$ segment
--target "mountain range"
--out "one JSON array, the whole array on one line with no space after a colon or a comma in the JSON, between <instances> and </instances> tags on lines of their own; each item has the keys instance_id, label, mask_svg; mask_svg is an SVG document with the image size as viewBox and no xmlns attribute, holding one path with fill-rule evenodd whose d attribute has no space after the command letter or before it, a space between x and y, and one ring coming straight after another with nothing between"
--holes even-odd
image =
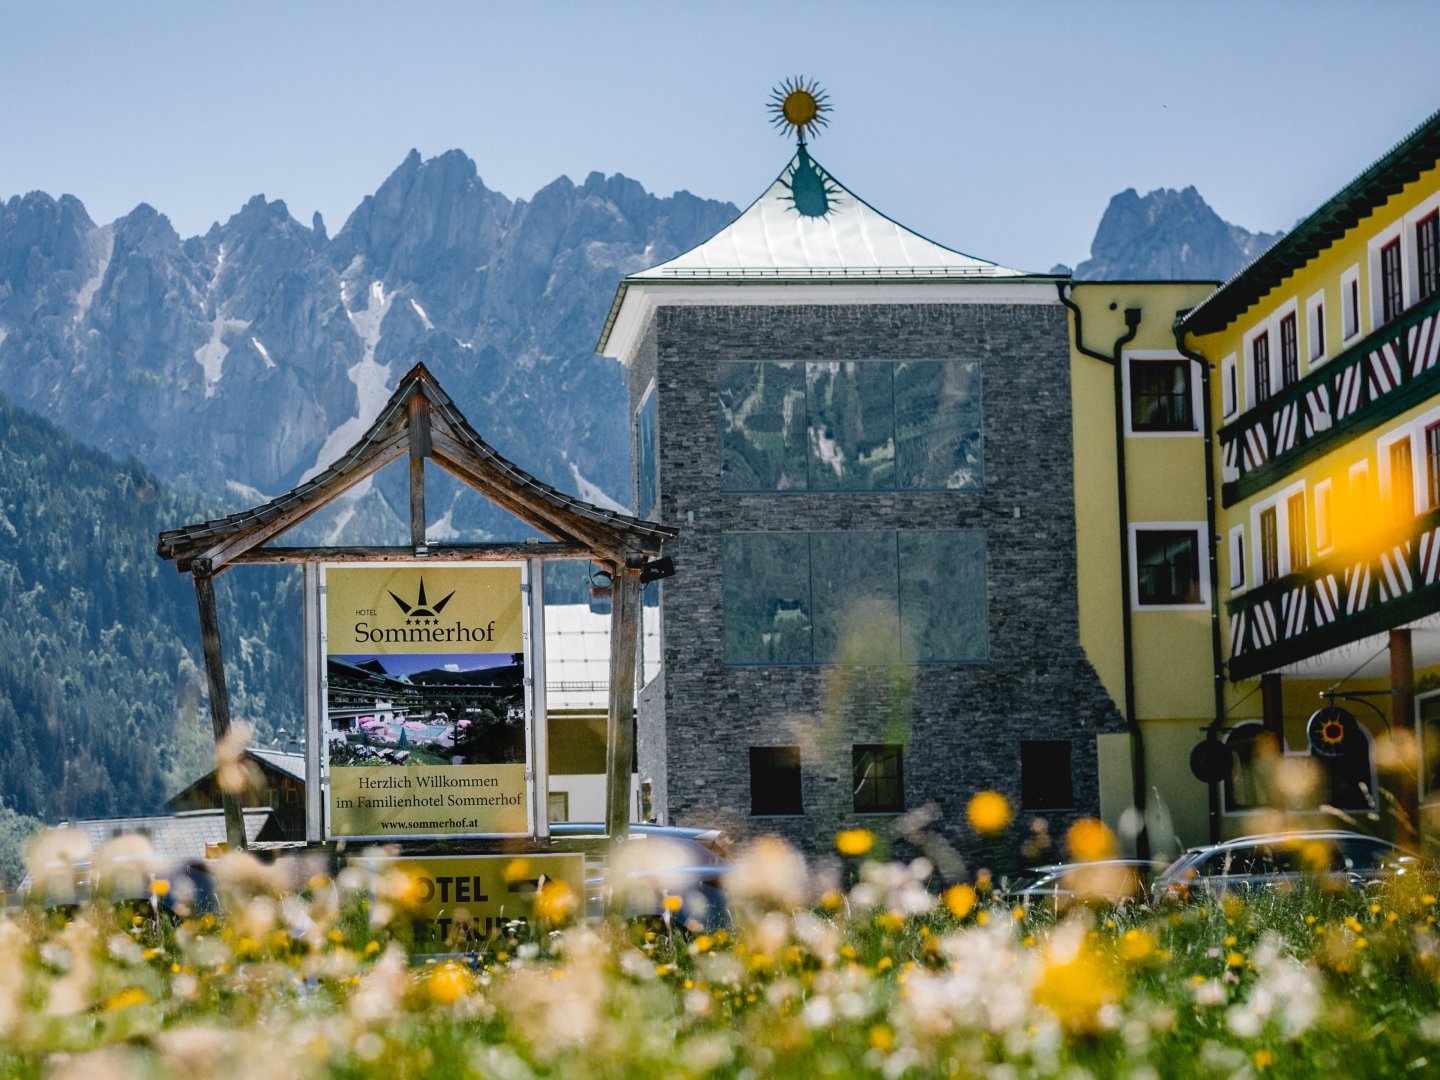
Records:
<instances>
[{"instance_id":1,"label":"mountain range","mask_svg":"<svg viewBox=\"0 0 1440 1080\"><path fill-rule=\"evenodd\" d=\"M365 428L401 373L423 359L495 449L548 482L604 505L629 502L629 424L622 370L592 351L619 278L690 248L734 219L735 206L681 192L661 199L622 175L556 180L526 201L489 190L466 155L453 150L428 161L413 151L332 237L319 216L304 225L279 201L257 196L202 236L181 238L161 212L147 205L99 226L75 197L32 193L0 203L0 602L0 817L6 837L22 831L13 822L148 811L206 764L209 742L194 603L186 581L152 556L158 530L243 508L290 487L337 456ZM1191 189L1115 196L1078 278L1227 277L1276 238L1228 225ZM234 710L267 737L299 722L299 597L294 577L262 566L228 573L219 585ZM307 527L312 540L355 543L406 537L404 469L393 479L383 473ZM437 478L429 498L431 539L518 538L505 514Z\"/></svg>"}]
</instances>

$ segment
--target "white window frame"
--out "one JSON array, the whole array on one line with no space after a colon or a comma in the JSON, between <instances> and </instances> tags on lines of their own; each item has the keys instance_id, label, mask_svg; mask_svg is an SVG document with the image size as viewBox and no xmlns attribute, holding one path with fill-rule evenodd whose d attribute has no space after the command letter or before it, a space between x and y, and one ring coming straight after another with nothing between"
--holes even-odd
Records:
<instances>
[{"instance_id":1,"label":"white window frame","mask_svg":"<svg viewBox=\"0 0 1440 1080\"><path fill-rule=\"evenodd\" d=\"M1306 303L1306 356L1310 371L1314 369L1329 359L1330 336L1324 327L1325 308L1325 291L1322 289L1311 296ZM1316 346L1323 341L1325 347L1317 349ZM1318 326L1320 333L1315 333Z\"/></svg>"},{"instance_id":2,"label":"white window frame","mask_svg":"<svg viewBox=\"0 0 1440 1080\"><path fill-rule=\"evenodd\" d=\"M1221 361L1222 409L1222 417L1228 419L1237 413L1239 405L1239 390L1237 358L1236 353L1231 353Z\"/></svg>"},{"instance_id":3,"label":"white window frame","mask_svg":"<svg viewBox=\"0 0 1440 1080\"><path fill-rule=\"evenodd\" d=\"M1275 308L1263 319L1254 324L1243 336L1244 368L1246 375L1246 409L1253 409L1258 404L1255 399L1254 341L1262 335L1269 334L1269 359L1271 399L1283 391L1283 367L1281 357L1280 324L1287 315L1296 315L1297 350L1301 350L1297 300L1292 296ZM1307 370L1303 363L1303 350L1297 358L1297 378L1303 378Z\"/></svg>"},{"instance_id":4,"label":"white window frame","mask_svg":"<svg viewBox=\"0 0 1440 1080\"><path fill-rule=\"evenodd\" d=\"M1401 264L1401 312L1397 314L1397 318L1409 305L1412 292L1411 283L1414 277L1406 251L1407 246L1413 247L1413 240L1407 245L1402 220L1395 220L1367 241L1367 267L1369 275L1370 330L1380 327L1383 316L1383 304L1381 295L1383 280L1380 264L1382 248L1396 240L1400 240Z\"/></svg>"},{"instance_id":5,"label":"white window frame","mask_svg":"<svg viewBox=\"0 0 1440 1080\"><path fill-rule=\"evenodd\" d=\"M1395 444L1406 440L1410 441L1412 502L1418 515L1427 502L1426 492L1421 484L1423 459L1417 459L1417 441L1414 437L1416 425L1413 421L1377 437L1376 447L1378 488L1382 516L1388 514L1390 506L1393 501L1390 450ZM1423 436L1423 426L1420 430Z\"/></svg>"},{"instance_id":6,"label":"white window frame","mask_svg":"<svg viewBox=\"0 0 1440 1080\"><path fill-rule=\"evenodd\" d=\"M1306 487L1305 480L1300 480L1276 492L1266 499L1252 504L1250 508L1250 526L1252 534L1256 539L1251 555L1252 580L1257 585L1264 583L1262 546L1260 542L1260 515L1267 509L1275 509L1277 544L1277 579L1291 574L1288 501L1297 494L1304 495ZM1307 555L1309 550L1307 536Z\"/></svg>"},{"instance_id":7,"label":"white window frame","mask_svg":"<svg viewBox=\"0 0 1440 1080\"><path fill-rule=\"evenodd\" d=\"M1362 314L1360 310L1361 290L1357 287L1354 292L1355 309L1352 313L1348 309L1352 292L1350 287L1352 282L1358 285L1359 275L1359 264L1353 264L1342 273L1340 280L1341 296L1340 313L1341 343L1342 347L1347 347L1362 337L1364 333ZM1347 324L1353 315L1353 331Z\"/></svg>"},{"instance_id":8,"label":"white window frame","mask_svg":"<svg viewBox=\"0 0 1440 1080\"><path fill-rule=\"evenodd\" d=\"M1315 554L1317 559L1333 550L1335 545L1333 497L1332 481L1328 478L1314 485L1313 492L1313 511L1315 523Z\"/></svg>"},{"instance_id":9,"label":"white window frame","mask_svg":"<svg viewBox=\"0 0 1440 1080\"><path fill-rule=\"evenodd\" d=\"M1247 570L1245 556L1245 525L1241 523L1232 527L1228 534L1228 551L1230 591L1233 596L1244 592L1247 586Z\"/></svg>"},{"instance_id":10,"label":"white window frame","mask_svg":"<svg viewBox=\"0 0 1440 1080\"><path fill-rule=\"evenodd\" d=\"M1418 249L1415 230L1419 222L1433 212L1440 210L1440 192L1437 192L1406 213L1402 220L1402 261L1405 286L1404 299L1407 308L1418 302L1419 276Z\"/></svg>"},{"instance_id":11,"label":"white window frame","mask_svg":"<svg viewBox=\"0 0 1440 1080\"><path fill-rule=\"evenodd\" d=\"M1200 379L1197 375L1193 361L1178 352L1171 350L1137 350L1122 352L1122 386L1125 430L1126 438L1202 438L1201 426L1203 417ZM1187 379L1191 402L1191 430L1151 431L1134 431L1132 423L1132 404L1130 378L1131 363L1148 361L1184 362L1187 369Z\"/></svg>"},{"instance_id":12,"label":"white window frame","mask_svg":"<svg viewBox=\"0 0 1440 1080\"><path fill-rule=\"evenodd\" d=\"M1211 604L1210 591L1210 560L1213 556L1207 541L1207 523L1194 521L1166 522L1149 521L1130 524L1128 541L1130 558L1129 567L1131 610L1137 612L1152 612L1208 610ZM1139 599L1138 548L1137 536L1141 532L1151 532L1156 531L1193 531L1196 537L1200 600L1193 604L1141 604Z\"/></svg>"}]
</instances>

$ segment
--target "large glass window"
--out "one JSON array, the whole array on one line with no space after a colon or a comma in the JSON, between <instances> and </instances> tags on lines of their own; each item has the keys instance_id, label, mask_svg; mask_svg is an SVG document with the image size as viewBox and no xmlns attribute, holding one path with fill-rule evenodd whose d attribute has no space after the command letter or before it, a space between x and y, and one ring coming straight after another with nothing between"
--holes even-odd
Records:
<instances>
[{"instance_id":1,"label":"large glass window","mask_svg":"<svg viewBox=\"0 0 1440 1080\"><path fill-rule=\"evenodd\" d=\"M853 806L856 813L898 813L904 810L903 746L894 744L857 745L852 748Z\"/></svg>"},{"instance_id":2,"label":"large glass window","mask_svg":"<svg viewBox=\"0 0 1440 1080\"><path fill-rule=\"evenodd\" d=\"M1071 763L1072 743L1068 740L1026 740L1021 742L1021 804L1023 809L1032 810L1070 809L1074 807L1073 782Z\"/></svg>"},{"instance_id":3,"label":"large glass window","mask_svg":"<svg viewBox=\"0 0 1440 1080\"><path fill-rule=\"evenodd\" d=\"M725 659L731 664L782 664L980 662L989 658L984 532L975 530L728 533L722 538Z\"/></svg>"},{"instance_id":4,"label":"large glass window","mask_svg":"<svg viewBox=\"0 0 1440 1080\"><path fill-rule=\"evenodd\" d=\"M980 372L977 361L864 361L805 363L721 363L717 375L722 491L763 491L979 490L983 485Z\"/></svg>"},{"instance_id":5,"label":"large glass window","mask_svg":"<svg viewBox=\"0 0 1440 1080\"><path fill-rule=\"evenodd\" d=\"M751 814L756 816L779 815L798 815L803 813L800 756L799 748L795 746L750 747Z\"/></svg>"},{"instance_id":6,"label":"large glass window","mask_svg":"<svg viewBox=\"0 0 1440 1080\"><path fill-rule=\"evenodd\" d=\"M658 492L656 405L656 393L653 386L639 408L637 415L637 450L636 454L637 474L635 515L641 518L652 518L657 508Z\"/></svg>"}]
</instances>

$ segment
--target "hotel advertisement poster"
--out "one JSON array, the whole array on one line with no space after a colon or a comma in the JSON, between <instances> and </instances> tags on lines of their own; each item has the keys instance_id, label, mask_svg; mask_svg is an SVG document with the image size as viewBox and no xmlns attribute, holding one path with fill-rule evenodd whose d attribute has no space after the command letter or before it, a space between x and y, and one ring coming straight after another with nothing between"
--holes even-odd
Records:
<instances>
[{"instance_id":1,"label":"hotel advertisement poster","mask_svg":"<svg viewBox=\"0 0 1440 1080\"><path fill-rule=\"evenodd\" d=\"M530 833L527 763L530 743L526 690L525 609L521 564L407 564L326 566L323 583L325 682L325 732L328 776L327 836L363 838L523 835Z\"/></svg>"}]
</instances>

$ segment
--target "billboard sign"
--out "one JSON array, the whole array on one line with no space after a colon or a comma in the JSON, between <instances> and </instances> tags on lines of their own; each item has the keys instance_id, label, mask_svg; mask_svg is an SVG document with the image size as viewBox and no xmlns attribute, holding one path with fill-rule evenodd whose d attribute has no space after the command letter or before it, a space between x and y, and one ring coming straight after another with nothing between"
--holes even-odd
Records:
<instances>
[{"instance_id":1,"label":"billboard sign","mask_svg":"<svg viewBox=\"0 0 1440 1080\"><path fill-rule=\"evenodd\" d=\"M522 564L406 564L325 566L323 570L324 732L328 778L327 837L352 838L525 835L531 831L528 769L531 740L526 657L524 571Z\"/></svg>"}]
</instances>

